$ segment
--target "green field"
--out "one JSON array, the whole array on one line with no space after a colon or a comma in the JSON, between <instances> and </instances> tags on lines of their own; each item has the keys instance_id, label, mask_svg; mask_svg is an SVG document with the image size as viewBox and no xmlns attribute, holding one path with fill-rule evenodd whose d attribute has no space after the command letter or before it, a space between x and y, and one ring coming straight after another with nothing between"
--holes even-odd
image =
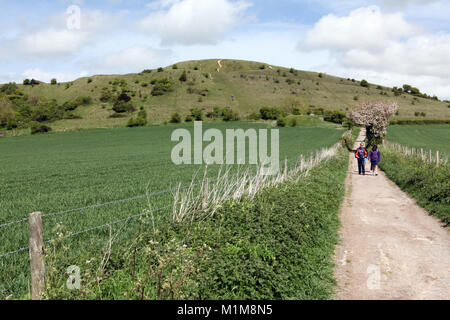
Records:
<instances>
[{"instance_id":1,"label":"green field","mask_svg":"<svg viewBox=\"0 0 450 320\"><path fill-rule=\"evenodd\" d=\"M29 212L38 211L46 214L157 192L175 187L178 183L189 184L194 174L202 169L197 166L174 166L170 159L171 149L176 144L170 141L171 132L177 128L193 128L187 125L171 126L147 127L135 129L102 129L33 136L9 137L0 140L0 152L2 159L0 170L1 183L0 214L0 224L28 217ZM144 209L148 207L147 200L143 199L118 203L113 205L53 216L44 217L44 239L55 238L54 227L60 224L64 225L66 231L77 232L112 221L142 213ZM302 154L307 155L322 147L328 147L336 143L344 131L334 126L327 127L301 127L280 129L280 160L286 158L294 161ZM2 280L0 284L0 298L12 293L17 297L25 295L28 281L28 268L27 251L0 259L0 272ZM20 223L0 229L0 253L27 246L27 223ZM102 229L72 238L71 243L75 244L76 250L69 253L72 257L82 252L87 252L103 246L109 234L108 230ZM267 124L261 123L205 124L205 128L214 127L223 130L227 128L266 128ZM172 193L151 197L152 210L172 203ZM213 177L219 166L210 166L207 171ZM158 213L161 219L168 216L166 211ZM125 240L127 233L121 233Z\"/></svg>"},{"instance_id":2,"label":"green field","mask_svg":"<svg viewBox=\"0 0 450 320\"><path fill-rule=\"evenodd\" d=\"M386 138L388 141L398 143L409 147L422 148L425 150L440 151L442 155L450 156L450 125L408 125L400 126L397 125L388 127L388 133Z\"/></svg>"}]
</instances>

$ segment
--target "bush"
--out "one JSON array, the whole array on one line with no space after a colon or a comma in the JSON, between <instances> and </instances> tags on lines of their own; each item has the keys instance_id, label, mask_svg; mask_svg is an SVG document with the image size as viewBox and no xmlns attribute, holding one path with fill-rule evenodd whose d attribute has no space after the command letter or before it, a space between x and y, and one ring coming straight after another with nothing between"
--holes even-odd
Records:
<instances>
[{"instance_id":1,"label":"bush","mask_svg":"<svg viewBox=\"0 0 450 320\"><path fill-rule=\"evenodd\" d=\"M148 122L147 117L147 112L144 110L142 110L138 112L137 118L132 118L128 121L127 126L128 127L138 127L147 125Z\"/></svg>"},{"instance_id":2,"label":"bush","mask_svg":"<svg viewBox=\"0 0 450 320\"><path fill-rule=\"evenodd\" d=\"M283 117L279 117L277 121L277 127L284 127L286 126L286 122L284 118Z\"/></svg>"},{"instance_id":3,"label":"bush","mask_svg":"<svg viewBox=\"0 0 450 320\"><path fill-rule=\"evenodd\" d=\"M33 122L30 127L32 135L42 133L46 133L51 131L52 130L50 127L39 123Z\"/></svg>"},{"instance_id":4,"label":"bush","mask_svg":"<svg viewBox=\"0 0 450 320\"><path fill-rule=\"evenodd\" d=\"M133 128L131 127L136 127L145 126L147 124L147 120L143 118L138 117L136 118L132 118L128 121L127 126L128 127Z\"/></svg>"},{"instance_id":5,"label":"bush","mask_svg":"<svg viewBox=\"0 0 450 320\"><path fill-rule=\"evenodd\" d=\"M365 80L362 80L360 84L363 88L364 87L368 88L369 87L369 83Z\"/></svg>"},{"instance_id":6,"label":"bush","mask_svg":"<svg viewBox=\"0 0 450 320\"><path fill-rule=\"evenodd\" d=\"M156 81L151 93L153 97L154 96L159 96L163 95L168 92L172 91L172 84L168 78L163 78Z\"/></svg>"},{"instance_id":7,"label":"bush","mask_svg":"<svg viewBox=\"0 0 450 320\"><path fill-rule=\"evenodd\" d=\"M178 68L178 67L175 63L172 67L173 70L177 70Z\"/></svg>"},{"instance_id":8,"label":"bush","mask_svg":"<svg viewBox=\"0 0 450 320\"><path fill-rule=\"evenodd\" d=\"M200 109L197 108L193 108L189 111L191 111L191 115L195 120L196 121L202 121L203 119L203 111Z\"/></svg>"},{"instance_id":9,"label":"bush","mask_svg":"<svg viewBox=\"0 0 450 320\"><path fill-rule=\"evenodd\" d=\"M261 118L264 120L277 120L282 114L281 110L277 109L279 108L271 107L264 107L260 109Z\"/></svg>"},{"instance_id":10,"label":"bush","mask_svg":"<svg viewBox=\"0 0 450 320\"><path fill-rule=\"evenodd\" d=\"M117 113L134 112L135 110L135 109L131 102L127 102L119 100L117 100L114 104L113 108L111 109L113 110Z\"/></svg>"},{"instance_id":11,"label":"bush","mask_svg":"<svg viewBox=\"0 0 450 320\"><path fill-rule=\"evenodd\" d=\"M80 97L76 98L75 103L79 105L88 105L92 104L93 99L91 98L93 97L87 96L82 96L84 97Z\"/></svg>"},{"instance_id":12,"label":"bush","mask_svg":"<svg viewBox=\"0 0 450 320\"><path fill-rule=\"evenodd\" d=\"M238 121L240 118L238 113L233 111L232 110L227 108L223 110L223 120L227 122L230 121Z\"/></svg>"},{"instance_id":13,"label":"bush","mask_svg":"<svg viewBox=\"0 0 450 320\"><path fill-rule=\"evenodd\" d=\"M181 115L178 113L173 113L171 116L170 123L181 123L182 121Z\"/></svg>"},{"instance_id":14,"label":"bush","mask_svg":"<svg viewBox=\"0 0 450 320\"><path fill-rule=\"evenodd\" d=\"M23 85L30 85L31 84L29 79L25 79L23 82Z\"/></svg>"},{"instance_id":15,"label":"bush","mask_svg":"<svg viewBox=\"0 0 450 320\"><path fill-rule=\"evenodd\" d=\"M157 72L162 72L165 70L161 67L160 66L157 70Z\"/></svg>"},{"instance_id":16,"label":"bush","mask_svg":"<svg viewBox=\"0 0 450 320\"><path fill-rule=\"evenodd\" d=\"M1 87L0 92L6 94L6 95L10 95L15 94L18 88L16 84L17 83L11 82L7 84L5 84Z\"/></svg>"},{"instance_id":17,"label":"bush","mask_svg":"<svg viewBox=\"0 0 450 320\"><path fill-rule=\"evenodd\" d=\"M291 118L289 122L289 126L294 127L298 126L297 125L297 120L294 116L293 118Z\"/></svg>"},{"instance_id":18,"label":"bush","mask_svg":"<svg viewBox=\"0 0 450 320\"><path fill-rule=\"evenodd\" d=\"M111 92L105 87L106 88L103 88L99 99L100 101L105 103L112 100L113 97Z\"/></svg>"},{"instance_id":19,"label":"bush","mask_svg":"<svg viewBox=\"0 0 450 320\"><path fill-rule=\"evenodd\" d=\"M341 124L347 120L345 113L338 111L325 111L324 114L324 120L330 122Z\"/></svg>"},{"instance_id":20,"label":"bush","mask_svg":"<svg viewBox=\"0 0 450 320\"><path fill-rule=\"evenodd\" d=\"M78 108L78 104L76 104L76 103L72 101L73 102L65 102L63 105L64 110L67 111L72 111L77 109Z\"/></svg>"},{"instance_id":21,"label":"bush","mask_svg":"<svg viewBox=\"0 0 450 320\"><path fill-rule=\"evenodd\" d=\"M191 115L187 115L185 119L185 122L193 122L194 119L193 118Z\"/></svg>"},{"instance_id":22,"label":"bush","mask_svg":"<svg viewBox=\"0 0 450 320\"><path fill-rule=\"evenodd\" d=\"M260 120L261 118L261 114L259 113L251 113L248 117L249 120Z\"/></svg>"},{"instance_id":23,"label":"bush","mask_svg":"<svg viewBox=\"0 0 450 320\"><path fill-rule=\"evenodd\" d=\"M51 78L51 85L56 85L57 83L57 79L53 78L52 80Z\"/></svg>"},{"instance_id":24,"label":"bush","mask_svg":"<svg viewBox=\"0 0 450 320\"><path fill-rule=\"evenodd\" d=\"M87 81L88 84L93 82L93 79L89 78Z\"/></svg>"},{"instance_id":25,"label":"bush","mask_svg":"<svg viewBox=\"0 0 450 320\"><path fill-rule=\"evenodd\" d=\"M180 77L179 80L181 82L186 82L187 80L187 75L186 71L183 71L183 72Z\"/></svg>"}]
</instances>

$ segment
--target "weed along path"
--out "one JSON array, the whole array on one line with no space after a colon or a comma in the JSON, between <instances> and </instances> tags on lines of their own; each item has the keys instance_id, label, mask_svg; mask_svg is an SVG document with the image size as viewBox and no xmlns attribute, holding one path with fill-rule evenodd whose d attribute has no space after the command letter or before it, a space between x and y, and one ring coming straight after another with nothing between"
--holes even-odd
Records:
<instances>
[{"instance_id":1,"label":"weed along path","mask_svg":"<svg viewBox=\"0 0 450 320\"><path fill-rule=\"evenodd\" d=\"M352 153L347 180L347 194L341 210L342 227L340 232L341 240L337 247L335 259L336 266L335 275L337 282L336 299L450 299L450 232L436 219L431 216L381 172L376 176L369 175L363 176L358 175L357 164ZM362 132L358 140L363 140L366 132Z\"/></svg>"}]
</instances>

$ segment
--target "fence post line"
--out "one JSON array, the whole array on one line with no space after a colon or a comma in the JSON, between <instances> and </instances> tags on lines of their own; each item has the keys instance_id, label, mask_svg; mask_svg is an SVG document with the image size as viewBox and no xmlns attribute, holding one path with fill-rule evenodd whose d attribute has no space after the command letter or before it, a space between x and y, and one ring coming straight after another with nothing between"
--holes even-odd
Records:
<instances>
[{"instance_id":1,"label":"fence post line","mask_svg":"<svg viewBox=\"0 0 450 320\"><path fill-rule=\"evenodd\" d=\"M42 225L42 216L41 212L34 212L29 215L29 250L30 260L31 274L32 296L32 300L40 300L40 296L44 290L45 282L44 247Z\"/></svg>"},{"instance_id":2,"label":"fence post line","mask_svg":"<svg viewBox=\"0 0 450 320\"><path fill-rule=\"evenodd\" d=\"M440 163L439 155L439 151L436 151L436 167L439 168L439 161Z\"/></svg>"},{"instance_id":3,"label":"fence post line","mask_svg":"<svg viewBox=\"0 0 450 320\"><path fill-rule=\"evenodd\" d=\"M429 150L429 163L432 163L432 152L433 151Z\"/></svg>"},{"instance_id":4,"label":"fence post line","mask_svg":"<svg viewBox=\"0 0 450 320\"><path fill-rule=\"evenodd\" d=\"M203 193L203 197L202 208L204 211L206 208L208 203L209 193L209 179L207 178L205 178Z\"/></svg>"}]
</instances>

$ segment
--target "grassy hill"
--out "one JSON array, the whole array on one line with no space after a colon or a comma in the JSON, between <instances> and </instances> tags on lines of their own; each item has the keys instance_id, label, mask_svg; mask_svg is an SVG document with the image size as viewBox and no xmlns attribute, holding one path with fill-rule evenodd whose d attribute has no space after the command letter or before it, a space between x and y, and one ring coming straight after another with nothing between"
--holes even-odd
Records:
<instances>
[{"instance_id":1,"label":"grassy hill","mask_svg":"<svg viewBox=\"0 0 450 320\"><path fill-rule=\"evenodd\" d=\"M392 88L383 87L372 84L368 87L363 87L359 81L340 78L324 74L296 70L255 62L232 60L221 60L220 67L217 60L185 61L159 70L149 70L138 74L116 75L101 75L78 79L68 83L29 85L19 85L19 90L31 97L43 97L56 100L59 105L82 96L92 97L92 103L76 109L73 114L82 119L59 120L51 124L52 129L60 131L82 128L103 128L124 126L132 115L126 113L123 118L109 118L113 114L111 101L99 101L104 94L117 95L123 90L128 90L137 111L142 107L148 112L150 124L162 123L169 120L172 113L177 112L184 118L192 107L203 109L206 113L214 107L231 108L243 118L265 106L276 106L288 112L295 106L300 107L305 114L307 110L321 107L327 110L340 110L346 112L363 101L394 100L401 106L397 118L406 119L450 119L449 103L419 97L404 93L397 96L392 92ZM167 78L171 84L171 90L159 96L152 95L157 80ZM186 81L179 80L182 73L186 71ZM419 117L416 113L426 113Z\"/></svg>"}]
</instances>

